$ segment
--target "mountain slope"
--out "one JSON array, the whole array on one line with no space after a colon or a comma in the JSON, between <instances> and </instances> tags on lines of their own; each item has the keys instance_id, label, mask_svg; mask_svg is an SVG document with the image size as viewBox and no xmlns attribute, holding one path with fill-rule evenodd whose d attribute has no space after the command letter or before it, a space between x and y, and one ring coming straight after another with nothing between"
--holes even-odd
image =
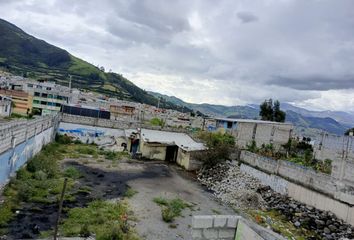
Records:
<instances>
[{"instance_id":1,"label":"mountain slope","mask_svg":"<svg viewBox=\"0 0 354 240\"><path fill-rule=\"evenodd\" d=\"M298 107L292 105L288 103L281 103L281 108L285 110L289 110L300 114L306 117L328 118L332 118L338 122L347 126L354 126L354 114L352 113L345 112L341 111L313 111Z\"/></svg>"},{"instance_id":2,"label":"mountain slope","mask_svg":"<svg viewBox=\"0 0 354 240\"><path fill-rule=\"evenodd\" d=\"M112 73L107 73L92 65L72 55L65 50L54 46L42 40L40 40L26 33L14 25L4 20L0 19L0 67L14 74L20 75L36 79L42 79L53 80L62 85L67 85L69 81L69 75L72 75L72 85L73 87L86 89L104 94L108 96L126 100L135 101L152 105L157 105L158 99L138 87L120 74ZM166 101L165 106L167 108L177 109L176 105Z\"/></svg>"},{"instance_id":3,"label":"mountain slope","mask_svg":"<svg viewBox=\"0 0 354 240\"><path fill-rule=\"evenodd\" d=\"M148 93L158 98L165 99L165 100L180 106L184 106L188 108L192 109L197 112L198 111L206 115L211 116L216 116L220 117L231 116L238 118L250 118L252 119L259 118L259 113L258 108L254 108L249 106L229 106L210 104L205 103L199 104L188 103L176 97L162 94L155 92L150 92Z\"/></svg>"},{"instance_id":4,"label":"mountain slope","mask_svg":"<svg viewBox=\"0 0 354 240\"><path fill-rule=\"evenodd\" d=\"M332 133L340 135L344 135L345 130L349 128L345 125L340 123L334 119L329 117L318 117L314 116L316 112L312 113L311 111L293 106L287 103L283 103L281 108L286 111L286 121L293 123L297 127L303 129L302 132L304 134L314 131L310 129L315 129ZM148 92L152 95L159 98L165 99L178 105L183 106L187 106L195 111L199 111L210 116L215 116L236 118L240 118L259 119L259 106L254 104L247 106L229 106L206 104L199 104L187 103L180 99L173 96L169 96L158 93L152 92ZM305 129L310 131L303 130Z\"/></svg>"}]
</instances>

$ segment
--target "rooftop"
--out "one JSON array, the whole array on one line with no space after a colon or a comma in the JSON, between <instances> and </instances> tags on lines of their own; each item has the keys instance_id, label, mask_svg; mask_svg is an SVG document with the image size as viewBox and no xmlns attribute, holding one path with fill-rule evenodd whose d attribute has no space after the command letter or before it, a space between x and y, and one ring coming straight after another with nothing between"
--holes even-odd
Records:
<instances>
[{"instance_id":1,"label":"rooftop","mask_svg":"<svg viewBox=\"0 0 354 240\"><path fill-rule=\"evenodd\" d=\"M171 132L155 130L143 129L141 129L141 139L146 142L151 143L159 143L171 145L176 145L182 149L186 151L195 151L202 150L206 149L206 148L203 143L199 143L193 140L191 137L184 133Z\"/></svg>"}]
</instances>

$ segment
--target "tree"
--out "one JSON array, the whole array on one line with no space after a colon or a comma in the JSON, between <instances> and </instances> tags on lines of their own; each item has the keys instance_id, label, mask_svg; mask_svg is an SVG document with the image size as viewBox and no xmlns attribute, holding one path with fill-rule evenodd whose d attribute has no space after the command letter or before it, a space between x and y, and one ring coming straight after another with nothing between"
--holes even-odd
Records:
<instances>
[{"instance_id":1,"label":"tree","mask_svg":"<svg viewBox=\"0 0 354 240\"><path fill-rule=\"evenodd\" d=\"M267 100L265 100L260 106L260 115L262 120L280 122L284 122L286 117L286 113L280 109L280 103L277 99L273 104L273 100L271 99Z\"/></svg>"},{"instance_id":2,"label":"tree","mask_svg":"<svg viewBox=\"0 0 354 240\"><path fill-rule=\"evenodd\" d=\"M350 134L351 132L353 136L354 134L354 128L351 128L349 129L345 132L346 137L347 136L351 135Z\"/></svg>"},{"instance_id":3,"label":"tree","mask_svg":"<svg viewBox=\"0 0 354 240\"><path fill-rule=\"evenodd\" d=\"M270 100L265 100L260 106L260 115L262 120L273 121L273 103L272 99L268 99Z\"/></svg>"},{"instance_id":4,"label":"tree","mask_svg":"<svg viewBox=\"0 0 354 240\"><path fill-rule=\"evenodd\" d=\"M274 103L273 110L273 114L274 118L273 121L280 122L284 122L286 117L286 113L285 112L280 110L280 103L277 99Z\"/></svg>"},{"instance_id":5,"label":"tree","mask_svg":"<svg viewBox=\"0 0 354 240\"><path fill-rule=\"evenodd\" d=\"M196 159L202 162L205 167L211 167L221 162L225 161L229 158L232 151L235 145L235 138L231 135L226 133L214 132L216 133L202 131L198 133L197 137L207 145L207 150L200 152L196 154Z\"/></svg>"}]
</instances>

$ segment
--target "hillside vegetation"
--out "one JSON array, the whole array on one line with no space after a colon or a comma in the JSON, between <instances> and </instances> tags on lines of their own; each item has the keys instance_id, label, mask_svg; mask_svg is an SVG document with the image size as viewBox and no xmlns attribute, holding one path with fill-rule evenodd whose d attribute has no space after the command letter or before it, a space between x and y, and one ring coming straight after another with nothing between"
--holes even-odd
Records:
<instances>
[{"instance_id":1,"label":"hillside vegetation","mask_svg":"<svg viewBox=\"0 0 354 240\"><path fill-rule=\"evenodd\" d=\"M157 105L158 99L148 93L131 82L120 74L102 71L97 67L87 62L72 55L65 50L52 45L42 40L40 40L26 33L22 30L14 25L4 20L0 19L0 67L14 74L35 79L42 79L53 80L62 85L68 85L70 74L72 77L72 86L78 88L85 89L121 99L126 100L135 101L152 105ZM167 102L164 107L174 109L178 108L174 104Z\"/></svg>"}]
</instances>

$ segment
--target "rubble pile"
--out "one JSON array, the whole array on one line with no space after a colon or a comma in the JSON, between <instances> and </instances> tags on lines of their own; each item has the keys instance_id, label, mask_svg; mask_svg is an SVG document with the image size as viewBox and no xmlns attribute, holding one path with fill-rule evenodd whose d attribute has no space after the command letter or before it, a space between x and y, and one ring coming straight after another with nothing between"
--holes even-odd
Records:
<instances>
[{"instance_id":1,"label":"rubble pile","mask_svg":"<svg viewBox=\"0 0 354 240\"><path fill-rule=\"evenodd\" d=\"M264 208L264 202L260 194L256 190L262 186L258 180L254 178L247 174L241 172L239 166L228 162L224 163L220 163L214 167L207 169L202 169L198 174L198 180L209 189L213 191L214 195L222 201L227 203L238 209L260 209Z\"/></svg>"},{"instance_id":2,"label":"rubble pile","mask_svg":"<svg viewBox=\"0 0 354 240\"><path fill-rule=\"evenodd\" d=\"M315 208L298 202L284 195L279 194L273 191L268 187L258 188L258 192L262 195L262 197L267 203L269 211L271 209L278 210L283 215L297 227L302 227L311 230L315 232L324 239L332 240L337 239L354 239L354 228L350 225L345 223L341 220L336 217L333 213L326 211L319 210Z\"/></svg>"},{"instance_id":3,"label":"rubble pile","mask_svg":"<svg viewBox=\"0 0 354 240\"><path fill-rule=\"evenodd\" d=\"M281 214L285 216L288 221L292 222L295 227L302 228L314 231L320 238L329 240L340 239L354 239L354 228L336 217L333 213L319 210L294 200L286 196L275 192L268 187L261 184L258 180L247 174L241 172L238 165L230 162L222 163L208 169L202 169L198 174L198 180L209 189L212 190L214 195L222 201L229 204L237 209L241 209L278 210ZM314 239L319 239L315 237Z\"/></svg>"}]
</instances>

